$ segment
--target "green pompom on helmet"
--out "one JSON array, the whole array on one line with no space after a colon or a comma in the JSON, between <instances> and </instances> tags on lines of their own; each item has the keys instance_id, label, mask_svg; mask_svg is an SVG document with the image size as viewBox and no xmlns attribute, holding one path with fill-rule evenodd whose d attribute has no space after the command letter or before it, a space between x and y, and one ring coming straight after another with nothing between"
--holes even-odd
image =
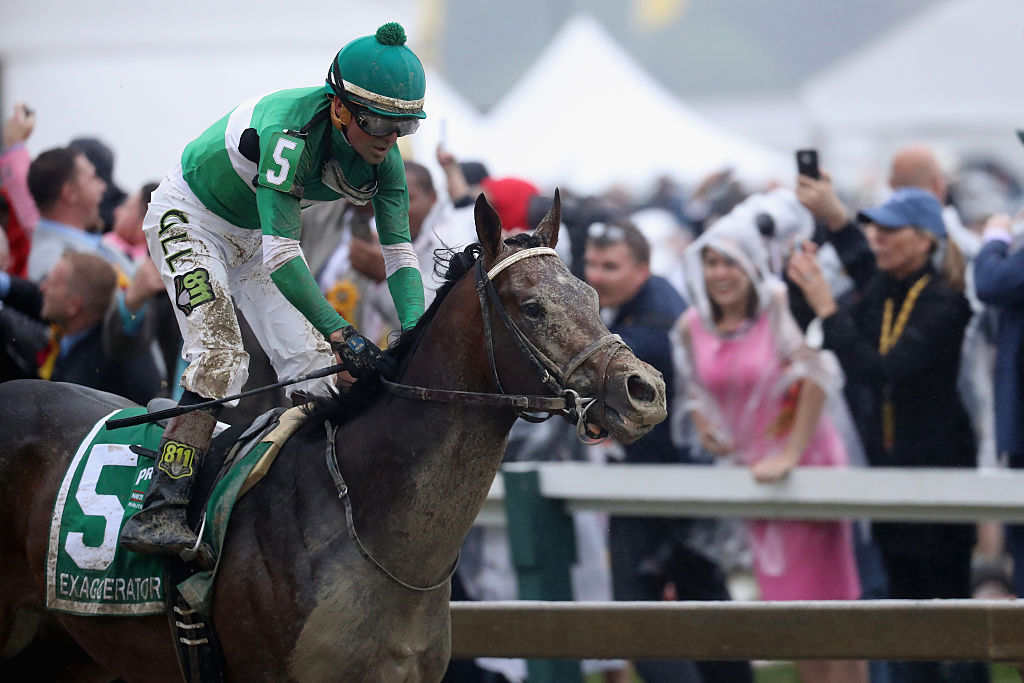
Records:
<instances>
[{"instance_id":1,"label":"green pompom on helmet","mask_svg":"<svg viewBox=\"0 0 1024 683\"><path fill-rule=\"evenodd\" d=\"M399 118L413 117L424 119L423 104L425 92L425 76L420 59L405 45L406 37L404 28L396 22L390 22L381 26L374 35L357 38L343 47L333 61L326 80L326 92L385 116Z\"/></svg>"}]
</instances>

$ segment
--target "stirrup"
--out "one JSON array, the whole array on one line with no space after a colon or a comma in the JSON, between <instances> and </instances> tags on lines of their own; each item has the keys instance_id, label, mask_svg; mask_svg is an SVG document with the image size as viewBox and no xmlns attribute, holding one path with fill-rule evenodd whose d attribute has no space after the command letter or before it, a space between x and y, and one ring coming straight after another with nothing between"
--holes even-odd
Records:
<instances>
[{"instance_id":1,"label":"stirrup","mask_svg":"<svg viewBox=\"0 0 1024 683\"><path fill-rule=\"evenodd\" d=\"M186 543L186 551L193 543L191 538L196 534L187 523L183 510L179 513L156 507L141 510L124 522L118 537L118 544L131 551L152 554L167 554L174 555L181 551L174 549L181 547L181 542ZM176 539L168 539L163 524L158 523L171 516L170 523L178 527L175 531L180 531Z\"/></svg>"},{"instance_id":2,"label":"stirrup","mask_svg":"<svg viewBox=\"0 0 1024 683\"><path fill-rule=\"evenodd\" d=\"M195 545L190 548L186 548L178 553L178 557L183 561L188 563L193 561L204 569L212 569L217 561L209 544L203 542L203 536L206 525L206 514L204 513L202 517L202 521L199 529L196 533L197 539Z\"/></svg>"}]
</instances>

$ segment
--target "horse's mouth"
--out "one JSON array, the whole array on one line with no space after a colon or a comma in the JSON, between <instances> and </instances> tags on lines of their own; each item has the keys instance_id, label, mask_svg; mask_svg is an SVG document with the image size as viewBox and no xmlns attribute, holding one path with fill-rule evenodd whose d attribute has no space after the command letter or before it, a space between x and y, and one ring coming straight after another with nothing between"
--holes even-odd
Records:
<instances>
[{"instance_id":1,"label":"horse's mouth","mask_svg":"<svg viewBox=\"0 0 1024 683\"><path fill-rule=\"evenodd\" d=\"M664 409L660 411L651 411L644 415L635 414L628 416L621 413L611 406L606 405L603 423L603 427L613 439L623 444L630 444L644 436L657 424L664 420L666 415Z\"/></svg>"}]
</instances>

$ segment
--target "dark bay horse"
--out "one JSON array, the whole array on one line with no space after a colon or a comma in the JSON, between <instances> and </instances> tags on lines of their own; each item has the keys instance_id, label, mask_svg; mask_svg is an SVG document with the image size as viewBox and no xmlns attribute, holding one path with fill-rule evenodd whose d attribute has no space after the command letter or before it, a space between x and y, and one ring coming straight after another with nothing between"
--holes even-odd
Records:
<instances>
[{"instance_id":1,"label":"dark bay horse","mask_svg":"<svg viewBox=\"0 0 1024 683\"><path fill-rule=\"evenodd\" d=\"M368 389L366 408L338 423L334 439L339 473L348 487L353 535L329 460L326 417L339 410L323 402L284 448L266 478L238 502L221 560L213 612L229 681L437 681L442 677L450 652L449 579L461 545L483 503L500 464L509 431L524 403L510 395L541 397L524 407L534 411L553 401L574 406L582 430L604 430L620 442L633 442L665 417L665 390L659 373L637 359L600 321L595 291L574 277L552 251L558 237L559 206L557 192L554 206L534 234L503 241L497 215L482 197L475 208L480 250L454 256L447 284L416 328L403 336L394 353L401 366L400 387ZM81 387L33 381L0 384L0 652L9 639L17 609L44 610L47 541L54 498L73 452L93 424L125 400ZM130 681L180 681L166 617L84 617L56 613L56 621L106 673ZM352 401L364 387L358 386L335 401Z\"/></svg>"}]
</instances>

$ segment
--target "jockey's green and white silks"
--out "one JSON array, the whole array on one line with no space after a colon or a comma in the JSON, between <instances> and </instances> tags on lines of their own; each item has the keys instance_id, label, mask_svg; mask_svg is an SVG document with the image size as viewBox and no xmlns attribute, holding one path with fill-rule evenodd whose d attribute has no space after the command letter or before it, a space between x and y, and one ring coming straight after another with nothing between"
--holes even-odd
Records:
<instances>
[{"instance_id":1,"label":"jockey's green and white silks","mask_svg":"<svg viewBox=\"0 0 1024 683\"><path fill-rule=\"evenodd\" d=\"M297 243L301 233L300 208L319 201L351 200L359 194L359 188L376 186L376 193L370 197L382 246L411 244L408 222L408 197L403 162L397 147L392 148L383 162L375 166L364 161L325 115L302 135L297 132L329 108L329 101L320 87L282 90L246 101L222 118L186 147L181 157L182 175L189 188L211 213L240 228L262 231L277 246ZM290 302L326 336L346 323L323 298L299 253L285 246L288 259L273 258L267 264L276 285ZM387 278L403 328L413 325L423 311L423 292L418 269L405 273L401 269L412 267L404 262ZM341 193L324 181L324 168L330 161L352 190ZM257 161L239 149L244 133L251 128L258 136ZM339 173L330 173L330 179L336 186ZM272 248L267 252L272 257L282 254ZM390 251L384 250L386 262Z\"/></svg>"},{"instance_id":2,"label":"jockey's green and white silks","mask_svg":"<svg viewBox=\"0 0 1024 683\"><path fill-rule=\"evenodd\" d=\"M324 334L304 311L318 311L319 288L299 288L300 295L308 292L309 305L296 307L274 282L266 258L280 259L279 278L296 264L306 265L300 256L265 249L267 239L287 240L232 225L203 206L181 177L180 171L168 174L153 193L143 227L153 259L175 304L173 310L183 339L182 356L189 362L181 377L182 387L209 398L222 398L239 392L248 377L249 353L245 350L234 306L242 312L279 378L304 375L332 364L333 356ZM290 386L309 395L325 395L332 385L329 377ZM328 314L314 317L325 326L338 316L327 303ZM300 278L304 269L295 266Z\"/></svg>"}]
</instances>

